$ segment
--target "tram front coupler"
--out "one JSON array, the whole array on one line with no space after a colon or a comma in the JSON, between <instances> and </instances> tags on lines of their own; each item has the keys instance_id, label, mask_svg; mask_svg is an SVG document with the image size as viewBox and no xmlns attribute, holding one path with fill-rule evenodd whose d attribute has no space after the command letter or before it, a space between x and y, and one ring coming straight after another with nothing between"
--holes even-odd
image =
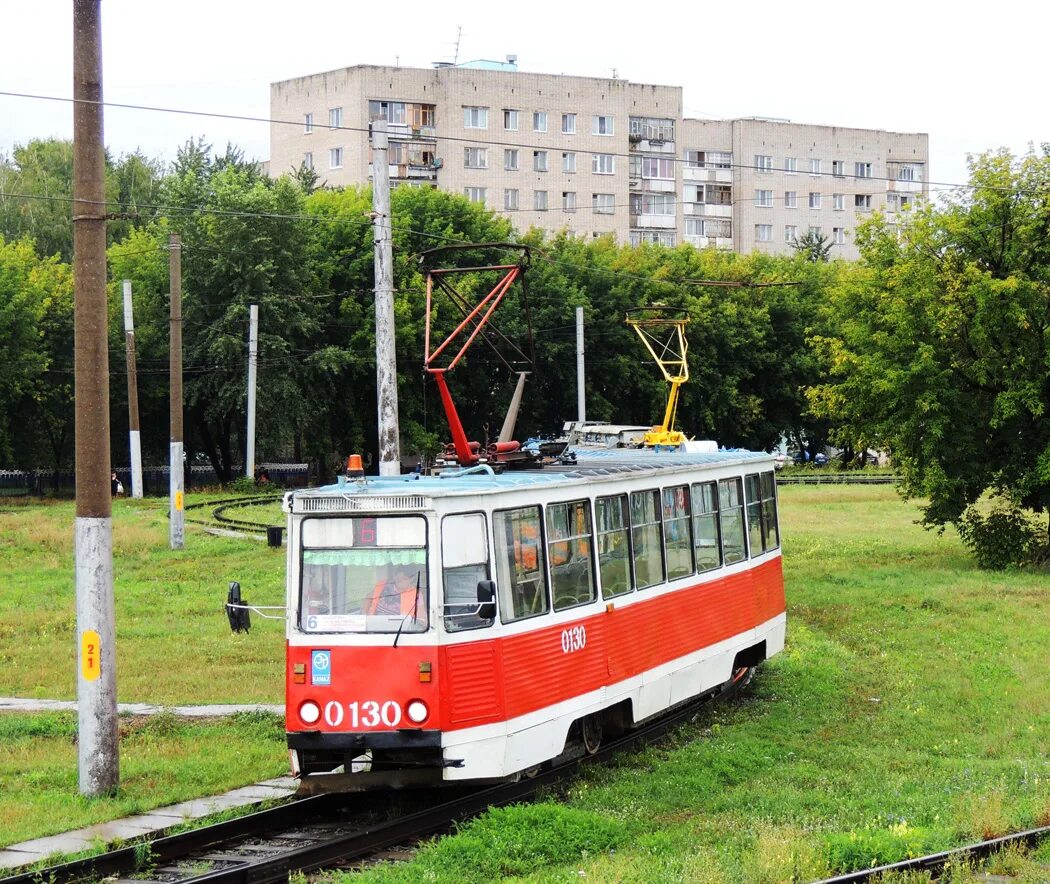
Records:
<instances>
[{"instance_id":1,"label":"tram front coupler","mask_svg":"<svg viewBox=\"0 0 1050 884\"><path fill-rule=\"evenodd\" d=\"M287 612L286 606L264 606L252 605L241 595L241 587L238 581L230 581L224 609L233 633L249 632L251 627L250 618L250 612L254 611L257 615L265 619L274 619L285 620L286 612L278 615L265 613L269 611L276 611Z\"/></svg>"}]
</instances>

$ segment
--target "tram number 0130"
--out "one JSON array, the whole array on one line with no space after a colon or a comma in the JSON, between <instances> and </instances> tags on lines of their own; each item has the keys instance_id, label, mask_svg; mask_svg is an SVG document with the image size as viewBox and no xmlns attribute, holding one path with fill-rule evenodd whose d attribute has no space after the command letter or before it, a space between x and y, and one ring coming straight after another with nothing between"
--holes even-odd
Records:
<instances>
[{"instance_id":1,"label":"tram number 0130","mask_svg":"<svg viewBox=\"0 0 1050 884\"><path fill-rule=\"evenodd\" d=\"M382 702L370 700L359 702L355 701L346 704L345 710L348 726L355 729L359 727L376 727L381 724L386 727L396 727L401 721L402 711L400 705L394 701ZM344 707L340 703L333 701L326 704L324 712L326 723L333 728L344 724Z\"/></svg>"},{"instance_id":2,"label":"tram number 0130","mask_svg":"<svg viewBox=\"0 0 1050 884\"><path fill-rule=\"evenodd\" d=\"M570 654L583 649L586 644L586 630L584 626L580 625L563 630L561 637L561 646L564 654Z\"/></svg>"}]
</instances>

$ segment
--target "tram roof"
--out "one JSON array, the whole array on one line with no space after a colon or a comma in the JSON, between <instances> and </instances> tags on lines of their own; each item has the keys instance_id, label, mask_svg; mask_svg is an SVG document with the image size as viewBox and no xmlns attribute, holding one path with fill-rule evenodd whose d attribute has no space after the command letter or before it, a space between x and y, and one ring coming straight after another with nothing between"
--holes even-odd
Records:
<instances>
[{"instance_id":1,"label":"tram roof","mask_svg":"<svg viewBox=\"0 0 1050 884\"><path fill-rule=\"evenodd\" d=\"M394 477L368 477L362 481L347 481L344 486L332 485L293 492L294 498L334 495L345 498L396 495L409 495L433 498L464 494L493 493L515 489L595 482L610 478L634 474L671 473L687 467L713 469L745 465L771 460L771 454L741 450L723 450L707 453L690 453L644 449L589 449L576 447L577 464L549 465L533 469L509 470L492 476L486 471L449 470L439 477L411 474Z\"/></svg>"}]
</instances>

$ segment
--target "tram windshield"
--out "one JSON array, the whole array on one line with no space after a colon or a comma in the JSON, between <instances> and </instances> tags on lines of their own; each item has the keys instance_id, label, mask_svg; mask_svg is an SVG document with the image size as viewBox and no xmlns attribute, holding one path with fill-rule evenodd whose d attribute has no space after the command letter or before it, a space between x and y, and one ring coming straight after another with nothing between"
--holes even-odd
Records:
<instances>
[{"instance_id":1,"label":"tram windshield","mask_svg":"<svg viewBox=\"0 0 1050 884\"><path fill-rule=\"evenodd\" d=\"M306 632L414 633L427 630L428 594L427 590L426 525L423 517L310 518L303 521L299 626Z\"/></svg>"}]
</instances>

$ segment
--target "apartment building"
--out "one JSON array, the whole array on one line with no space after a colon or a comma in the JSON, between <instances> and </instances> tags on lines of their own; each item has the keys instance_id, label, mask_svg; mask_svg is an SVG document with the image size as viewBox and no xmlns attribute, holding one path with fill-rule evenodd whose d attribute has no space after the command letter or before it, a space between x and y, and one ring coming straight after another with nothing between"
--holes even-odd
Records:
<instances>
[{"instance_id":1,"label":"apartment building","mask_svg":"<svg viewBox=\"0 0 1050 884\"><path fill-rule=\"evenodd\" d=\"M280 174L307 164L329 187L365 182L370 175L369 121L384 118L390 131L389 172L394 185L429 186L463 194L510 218L518 229L533 227L591 237L612 233L622 242L690 243L742 251L788 252L793 238L814 227L835 243L833 253L848 258L858 255L851 236L857 224L872 211L900 212L928 194L928 136L809 125L757 118L719 121L684 119L681 87L630 83L626 80L577 77L521 72L512 57L506 62L480 62L424 69L360 65L271 84L271 173Z\"/></svg>"}]
</instances>

